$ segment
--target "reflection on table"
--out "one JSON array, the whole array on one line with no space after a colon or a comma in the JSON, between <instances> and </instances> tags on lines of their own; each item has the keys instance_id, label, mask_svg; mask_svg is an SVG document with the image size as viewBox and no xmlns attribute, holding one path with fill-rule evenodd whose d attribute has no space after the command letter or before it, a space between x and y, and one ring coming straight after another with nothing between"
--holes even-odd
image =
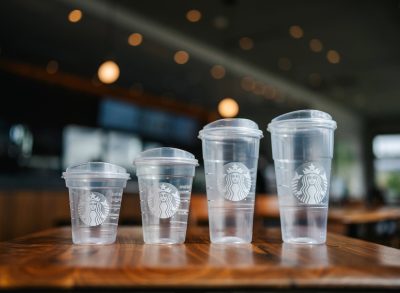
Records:
<instances>
[{"instance_id":1,"label":"reflection on table","mask_svg":"<svg viewBox=\"0 0 400 293\"><path fill-rule=\"evenodd\" d=\"M37 289L50 288L85 290L95 287L109 291L117 291L121 288L158 291L167 290L206 290L213 291L223 290L246 291L255 289L276 291L296 288L307 290L326 288L345 290L379 290L400 288L400 251L395 249L351 238L329 233L326 245L291 245L282 243L279 229L258 229L254 234L253 244L236 244L232 245L210 244L208 240L208 229L191 227L188 232L187 242L182 245L148 245L143 243L141 227L121 226L118 232L117 242L111 245L79 246L72 244L70 228L60 228L48 230L16 239L7 243L0 243L0 289Z\"/></svg>"}]
</instances>

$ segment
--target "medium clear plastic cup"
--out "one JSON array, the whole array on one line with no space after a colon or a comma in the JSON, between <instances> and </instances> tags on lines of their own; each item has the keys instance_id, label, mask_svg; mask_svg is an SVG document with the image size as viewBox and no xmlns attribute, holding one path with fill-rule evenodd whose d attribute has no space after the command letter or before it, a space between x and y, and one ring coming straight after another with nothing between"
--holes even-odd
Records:
<instances>
[{"instance_id":1,"label":"medium clear plastic cup","mask_svg":"<svg viewBox=\"0 0 400 293\"><path fill-rule=\"evenodd\" d=\"M331 163L333 155L334 131L336 127L336 123L329 114L315 110L301 110L282 115L272 120L267 129L271 132L272 149L275 166L280 212L282 236L284 243L297 243L320 244L326 242L326 230L328 210Z\"/></svg>"},{"instance_id":2,"label":"medium clear plastic cup","mask_svg":"<svg viewBox=\"0 0 400 293\"><path fill-rule=\"evenodd\" d=\"M199 137L202 141L202 146L205 171L209 218L210 238L212 243L250 243L252 239L256 178L259 153L259 142L262 137L262 132L256 123L247 119L221 119L205 126L199 133Z\"/></svg>"},{"instance_id":3,"label":"medium clear plastic cup","mask_svg":"<svg viewBox=\"0 0 400 293\"><path fill-rule=\"evenodd\" d=\"M175 244L184 243L186 236L187 225L192 185L195 169L198 163L191 153L175 148L155 148L143 152L135 159L134 163L139 184L140 201L142 216L142 225L144 242L148 244Z\"/></svg>"},{"instance_id":4,"label":"medium clear plastic cup","mask_svg":"<svg viewBox=\"0 0 400 293\"><path fill-rule=\"evenodd\" d=\"M72 235L73 244L112 244L116 239L118 222L123 190L126 185L127 181L130 177L124 168L112 164L100 162L90 162L69 167L63 174L63 177L69 190L69 195L71 215Z\"/></svg>"}]
</instances>

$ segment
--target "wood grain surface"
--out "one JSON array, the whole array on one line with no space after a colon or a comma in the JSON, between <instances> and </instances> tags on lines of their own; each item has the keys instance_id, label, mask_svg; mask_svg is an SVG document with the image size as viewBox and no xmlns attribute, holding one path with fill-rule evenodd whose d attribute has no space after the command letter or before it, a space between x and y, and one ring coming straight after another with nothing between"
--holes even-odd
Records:
<instances>
[{"instance_id":1,"label":"wood grain surface","mask_svg":"<svg viewBox=\"0 0 400 293\"><path fill-rule=\"evenodd\" d=\"M396 207L379 207L373 208L362 207L358 208L329 208L329 220L332 221L340 222L344 224L359 224L376 223L382 221L386 221L390 220L399 221L400 219L400 208Z\"/></svg>"},{"instance_id":2,"label":"wood grain surface","mask_svg":"<svg viewBox=\"0 0 400 293\"><path fill-rule=\"evenodd\" d=\"M71 243L70 228L57 228L19 238L13 241L0 244L0 289L55 288L73 289L86 288L99 288L116 289L120 288L151 289L191 288L226 289L254 289L337 288L358 289L362 288L389 289L400 288L400 251L395 249L329 233L327 245L290 245L282 243L278 229L260 230L255 232L254 243L246 245L232 245L210 244L207 229L196 228L189 231L186 245L144 245L142 239L141 227L119 227L117 243L111 245L99 246L78 246Z\"/></svg>"}]
</instances>

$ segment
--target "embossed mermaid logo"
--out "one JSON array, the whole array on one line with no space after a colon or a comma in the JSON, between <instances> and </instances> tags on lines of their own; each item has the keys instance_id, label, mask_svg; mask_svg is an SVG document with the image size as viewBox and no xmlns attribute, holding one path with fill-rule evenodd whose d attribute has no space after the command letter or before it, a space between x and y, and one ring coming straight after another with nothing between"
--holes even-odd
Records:
<instances>
[{"instance_id":1,"label":"embossed mermaid logo","mask_svg":"<svg viewBox=\"0 0 400 293\"><path fill-rule=\"evenodd\" d=\"M83 223L89 226L97 226L103 223L109 214L110 208L108 203L104 195L100 193L96 192L92 192L87 196L82 196L78 205L78 212L79 216Z\"/></svg>"},{"instance_id":2,"label":"embossed mermaid logo","mask_svg":"<svg viewBox=\"0 0 400 293\"><path fill-rule=\"evenodd\" d=\"M251 187L251 179L249 170L243 163L234 162L224 165L224 171L223 178L219 185L220 185L220 190L224 195L225 199L232 201L238 201L242 200L247 197L250 191Z\"/></svg>"},{"instance_id":3,"label":"embossed mermaid logo","mask_svg":"<svg viewBox=\"0 0 400 293\"><path fill-rule=\"evenodd\" d=\"M294 176L292 180L292 191L295 196L302 202L308 204L320 204L324 199L327 193L328 183L326 173L322 167L317 168L313 163L306 163L297 169Z\"/></svg>"},{"instance_id":4,"label":"embossed mermaid logo","mask_svg":"<svg viewBox=\"0 0 400 293\"><path fill-rule=\"evenodd\" d=\"M160 218L169 218L173 216L177 211L180 205L180 197L179 192L175 186L171 184L167 183L160 183L158 191L159 192L151 193L148 198L148 205L151 212L156 216Z\"/></svg>"}]
</instances>

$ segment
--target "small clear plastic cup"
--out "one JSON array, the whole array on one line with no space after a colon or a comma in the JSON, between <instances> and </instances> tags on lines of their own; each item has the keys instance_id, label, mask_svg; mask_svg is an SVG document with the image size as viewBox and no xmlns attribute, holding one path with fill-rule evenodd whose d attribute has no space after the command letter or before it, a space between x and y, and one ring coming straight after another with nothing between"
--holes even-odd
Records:
<instances>
[{"instance_id":1,"label":"small clear plastic cup","mask_svg":"<svg viewBox=\"0 0 400 293\"><path fill-rule=\"evenodd\" d=\"M336 123L329 114L315 110L301 110L282 115L272 120L268 127L271 134L272 149L275 166L280 212L282 236L284 242L289 243L320 244L326 242L326 230L328 210L331 163L333 155L334 131L336 127Z\"/></svg>"},{"instance_id":2,"label":"small clear plastic cup","mask_svg":"<svg viewBox=\"0 0 400 293\"><path fill-rule=\"evenodd\" d=\"M206 177L206 185L209 217L210 237L212 243L250 243L252 239L256 178L259 153L259 142L262 137L262 132L256 123L249 119L221 119L207 125L199 132L199 137L202 141L203 158Z\"/></svg>"},{"instance_id":3,"label":"small clear plastic cup","mask_svg":"<svg viewBox=\"0 0 400 293\"><path fill-rule=\"evenodd\" d=\"M150 149L143 152L135 159L134 164L136 167L136 174L138 178L142 219L143 237L146 244L175 244L184 243L186 236L187 225L190 202L192 183L195 172L195 167L199 164L191 153L178 149L165 147L161 148Z\"/></svg>"},{"instance_id":4,"label":"small clear plastic cup","mask_svg":"<svg viewBox=\"0 0 400 293\"><path fill-rule=\"evenodd\" d=\"M123 189L126 186L127 180L131 178L124 168L112 164L100 162L89 162L69 167L63 174L63 177L69 190L69 196L71 215L72 237L73 243L78 244L109 244L114 243L116 239L119 215L122 197Z\"/></svg>"}]
</instances>

